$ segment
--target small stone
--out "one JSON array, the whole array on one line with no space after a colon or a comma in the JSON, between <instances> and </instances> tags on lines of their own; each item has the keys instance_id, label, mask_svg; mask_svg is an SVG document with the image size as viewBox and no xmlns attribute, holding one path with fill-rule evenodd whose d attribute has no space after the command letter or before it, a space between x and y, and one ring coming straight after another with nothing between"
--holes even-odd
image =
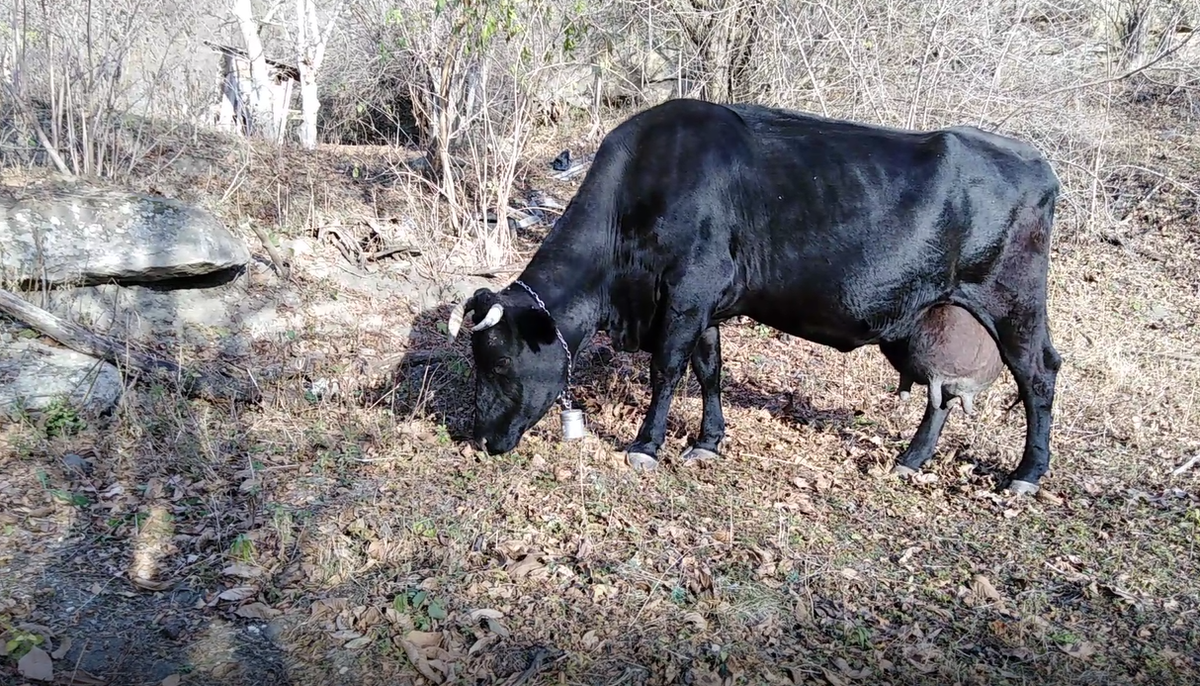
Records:
<instances>
[{"instance_id":1,"label":"small stone","mask_svg":"<svg viewBox=\"0 0 1200 686\"><path fill-rule=\"evenodd\" d=\"M264 633L265 637L273 642L279 642L284 633L286 627L282 620L277 618L266 624L264 628Z\"/></svg>"},{"instance_id":2,"label":"small stone","mask_svg":"<svg viewBox=\"0 0 1200 686\"><path fill-rule=\"evenodd\" d=\"M63 455L63 460L64 466L71 470L76 470L85 474L90 474L93 468L92 463L78 455L71 453Z\"/></svg>"},{"instance_id":3,"label":"small stone","mask_svg":"<svg viewBox=\"0 0 1200 686\"><path fill-rule=\"evenodd\" d=\"M39 414L64 403L78 413L85 416L102 414L116 404L123 391L122 379L116 366L64 348L52 347L33 340L22 340L0 348L0 415Z\"/></svg>"},{"instance_id":4,"label":"small stone","mask_svg":"<svg viewBox=\"0 0 1200 686\"><path fill-rule=\"evenodd\" d=\"M178 640L186 634L187 629L187 625L185 621L178 617L170 617L161 625L161 630L164 636L171 640Z\"/></svg>"}]
</instances>

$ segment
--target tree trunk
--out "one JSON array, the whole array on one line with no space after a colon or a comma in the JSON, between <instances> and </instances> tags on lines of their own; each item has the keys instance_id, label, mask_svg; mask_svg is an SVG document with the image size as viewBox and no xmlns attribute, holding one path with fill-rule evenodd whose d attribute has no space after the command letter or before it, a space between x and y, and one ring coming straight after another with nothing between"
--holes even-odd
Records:
<instances>
[{"instance_id":1,"label":"tree trunk","mask_svg":"<svg viewBox=\"0 0 1200 686\"><path fill-rule=\"evenodd\" d=\"M761 4L760 0L689 0L690 5L676 10L678 19L687 37L695 48L700 62L701 98L715 102L734 102L748 97L754 44L757 39L757 26Z\"/></svg>"},{"instance_id":2,"label":"tree trunk","mask_svg":"<svg viewBox=\"0 0 1200 686\"><path fill-rule=\"evenodd\" d=\"M244 133L241 124L244 105L241 100L241 89L235 61L231 55L226 54L222 56L223 72L221 96L217 119L217 125L218 129L228 133Z\"/></svg>"},{"instance_id":3,"label":"tree trunk","mask_svg":"<svg viewBox=\"0 0 1200 686\"><path fill-rule=\"evenodd\" d=\"M341 5L340 0L332 5L327 24L322 30L318 24L314 0L296 0L298 62L300 81L301 105L301 124L298 135L302 147L310 150L316 148L318 137L317 125L320 102L318 94L317 75Z\"/></svg>"},{"instance_id":4,"label":"tree trunk","mask_svg":"<svg viewBox=\"0 0 1200 686\"><path fill-rule=\"evenodd\" d=\"M252 135L258 135L271 140L277 140L279 132L276 126L274 99L274 94L257 23L253 15L251 0L233 0L233 9L243 36L250 64L251 77L250 108L251 115L248 127Z\"/></svg>"},{"instance_id":5,"label":"tree trunk","mask_svg":"<svg viewBox=\"0 0 1200 686\"><path fill-rule=\"evenodd\" d=\"M315 75L308 69L301 65L300 72L301 82L300 86L301 100L301 124L298 135L301 146L305 149L311 150L316 148L318 136L317 124L320 105Z\"/></svg>"}]
</instances>

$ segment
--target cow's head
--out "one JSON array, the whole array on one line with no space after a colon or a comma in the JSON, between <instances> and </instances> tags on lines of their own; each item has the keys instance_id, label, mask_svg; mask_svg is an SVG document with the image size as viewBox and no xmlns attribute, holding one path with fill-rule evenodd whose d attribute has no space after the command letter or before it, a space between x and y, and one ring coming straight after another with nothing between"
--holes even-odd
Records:
<instances>
[{"instance_id":1,"label":"cow's head","mask_svg":"<svg viewBox=\"0 0 1200 686\"><path fill-rule=\"evenodd\" d=\"M448 324L450 338L456 337L465 320L470 323L472 351L475 365L474 439L491 455L505 453L516 447L525 431L544 416L565 386L567 371L567 353L559 341L556 326L551 316L523 293L510 294L482 288L452 310Z\"/></svg>"}]
</instances>

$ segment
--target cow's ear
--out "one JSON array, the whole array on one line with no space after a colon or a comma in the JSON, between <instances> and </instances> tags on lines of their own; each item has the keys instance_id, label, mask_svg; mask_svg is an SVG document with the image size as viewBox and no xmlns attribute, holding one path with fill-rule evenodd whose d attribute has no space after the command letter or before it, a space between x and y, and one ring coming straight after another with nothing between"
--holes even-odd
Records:
<instances>
[{"instance_id":1,"label":"cow's ear","mask_svg":"<svg viewBox=\"0 0 1200 686\"><path fill-rule=\"evenodd\" d=\"M475 291L469 300L472 310L472 324L476 325L486 316L492 305L498 301L498 295L490 289L485 287L481 287Z\"/></svg>"},{"instance_id":2,"label":"cow's ear","mask_svg":"<svg viewBox=\"0 0 1200 686\"><path fill-rule=\"evenodd\" d=\"M545 311L532 307L522 308L516 319L519 332L522 338L535 350L541 346L556 342L557 338L556 327L554 321Z\"/></svg>"}]
</instances>

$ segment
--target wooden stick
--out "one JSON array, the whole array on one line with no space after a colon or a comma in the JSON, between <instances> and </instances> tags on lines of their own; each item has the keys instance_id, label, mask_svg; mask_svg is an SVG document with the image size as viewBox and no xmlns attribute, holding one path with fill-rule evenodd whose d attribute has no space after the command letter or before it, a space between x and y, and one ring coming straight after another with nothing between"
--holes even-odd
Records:
<instances>
[{"instance_id":1,"label":"wooden stick","mask_svg":"<svg viewBox=\"0 0 1200 686\"><path fill-rule=\"evenodd\" d=\"M423 252L416 246L405 244L392 245L387 246L367 256L367 261L378 261L385 258L399 253L403 253L407 255L418 256Z\"/></svg>"},{"instance_id":2,"label":"wooden stick","mask_svg":"<svg viewBox=\"0 0 1200 686\"><path fill-rule=\"evenodd\" d=\"M1200 453L1198 453L1171 472L1171 476L1178 476L1190 469L1198 463L1200 463Z\"/></svg>"},{"instance_id":3,"label":"wooden stick","mask_svg":"<svg viewBox=\"0 0 1200 686\"><path fill-rule=\"evenodd\" d=\"M175 384L189 397L199 397L207 400L226 399L258 400L261 396L257 387L240 383L223 375L187 371L169 360L130 349L116 341L96 334L74 323L67 321L31 304L10 292L0 289L0 313L6 314L75 351L107 361L121 368L132 370L149 377Z\"/></svg>"},{"instance_id":4,"label":"wooden stick","mask_svg":"<svg viewBox=\"0 0 1200 686\"><path fill-rule=\"evenodd\" d=\"M29 108L11 85L4 83L4 90L6 94L33 128L36 137L60 173L72 180L76 178L46 134L41 125L36 113Z\"/></svg>"},{"instance_id":5,"label":"wooden stick","mask_svg":"<svg viewBox=\"0 0 1200 686\"><path fill-rule=\"evenodd\" d=\"M248 220L243 220L243 227L247 227L254 232L266 250L278 276L285 280L290 280L290 268L286 266L284 261L270 240L265 230L256 223Z\"/></svg>"}]
</instances>

